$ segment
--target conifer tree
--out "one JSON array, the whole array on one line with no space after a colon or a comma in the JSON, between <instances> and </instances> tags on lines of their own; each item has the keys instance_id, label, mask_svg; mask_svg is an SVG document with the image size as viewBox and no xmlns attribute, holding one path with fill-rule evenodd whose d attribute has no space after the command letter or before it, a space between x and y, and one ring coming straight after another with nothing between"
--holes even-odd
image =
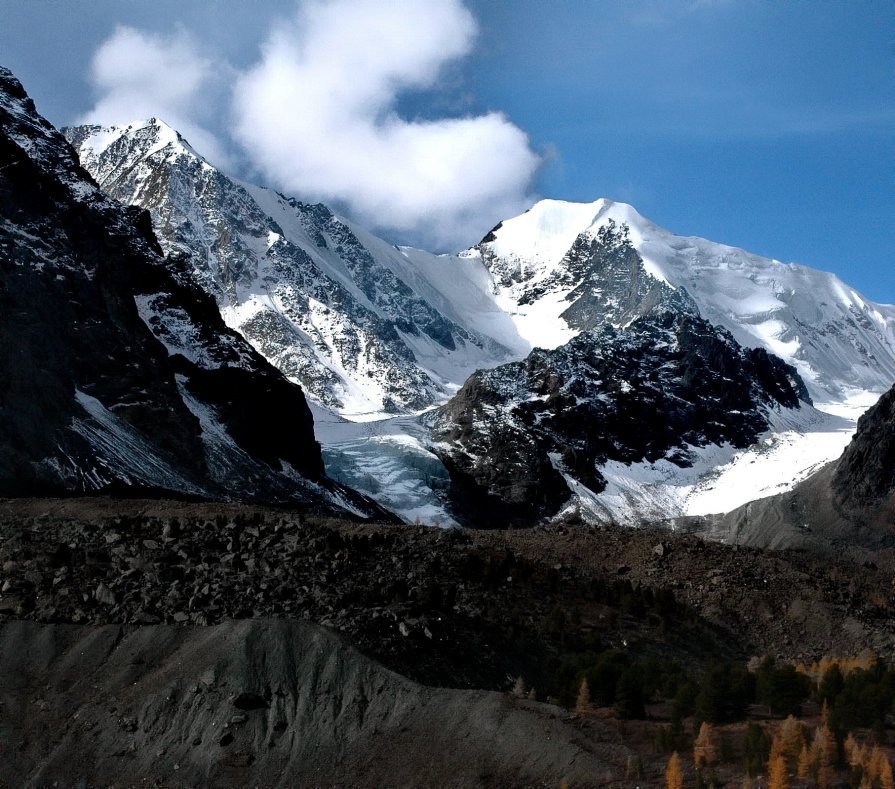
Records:
<instances>
[{"instance_id":1,"label":"conifer tree","mask_svg":"<svg viewBox=\"0 0 895 789\"><path fill-rule=\"evenodd\" d=\"M885 754L882 753L879 771L879 782L882 789L895 789L895 778L893 778L893 772L891 764Z\"/></svg>"},{"instance_id":2,"label":"conifer tree","mask_svg":"<svg viewBox=\"0 0 895 789\"><path fill-rule=\"evenodd\" d=\"M823 706L822 719L822 726L815 732L815 740L817 757L817 781L821 789L827 789L831 786L837 759L837 742L830 723L829 705L825 702Z\"/></svg>"},{"instance_id":3,"label":"conifer tree","mask_svg":"<svg viewBox=\"0 0 895 789\"><path fill-rule=\"evenodd\" d=\"M703 722L693 744L693 760L696 764L696 778L697 784L702 783L703 776L701 771L709 772L718 760L718 747L715 736L715 731L710 723Z\"/></svg>"},{"instance_id":4,"label":"conifer tree","mask_svg":"<svg viewBox=\"0 0 895 789\"><path fill-rule=\"evenodd\" d=\"M807 745L804 744L798 758L797 769L797 774L800 779L808 779L812 772L814 765L811 757L811 753Z\"/></svg>"},{"instance_id":5,"label":"conifer tree","mask_svg":"<svg viewBox=\"0 0 895 789\"><path fill-rule=\"evenodd\" d=\"M789 761L794 762L798 759L802 749L805 744L801 723L793 715L789 715L782 724L778 733L779 741L779 751L783 753Z\"/></svg>"},{"instance_id":6,"label":"conifer tree","mask_svg":"<svg viewBox=\"0 0 895 789\"><path fill-rule=\"evenodd\" d=\"M865 773L873 784L880 783L883 769L883 763L888 761L878 745L874 745L867 760Z\"/></svg>"},{"instance_id":7,"label":"conifer tree","mask_svg":"<svg viewBox=\"0 0 895 789\"><path fill-rule=\"evenodd\" d=\"M676 750L669 759L666 770L666 789L683 789L684 784L682 767L680 758Z\"/></svg>"},{"instance_id":8,"label":"conifer tree","mask_svg":"<svg viewBox=\"0 0 895 789\"><path fill-rule=\"evenodd\" d=\"M694 761L697 769L704 768L710 768L718 761L718 749L714 729L708 722L702 722L700 729L694 744Z\"/></svg>"},{"instance_id":9,"label":"conifer tree","mask_svg":"<svg viewBox=\"0 0 895 789\"><path fill-rule=\"evenodd\" d=\"M769 764L769 789L789 789L789 782L788 769L786 757L781 754L774 757Z\"/></svg>"},{"instance_id":10,"label":"conifer tree","mask_svg":"<svg viewBox=\"0 0 895 789\"><path fill-rule=\"evenodd\" d=\"M846 760L850 766L854 767L859 765L861 763L860 754L860 750L852 732L849 732L844 743L844 753Z\"/></svg>"}]
</instances>

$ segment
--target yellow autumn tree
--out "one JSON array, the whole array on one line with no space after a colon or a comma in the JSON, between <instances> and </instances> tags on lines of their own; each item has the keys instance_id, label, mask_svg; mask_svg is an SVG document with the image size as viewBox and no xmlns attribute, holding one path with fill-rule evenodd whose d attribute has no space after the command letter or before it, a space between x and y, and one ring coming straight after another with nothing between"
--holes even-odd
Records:
<instances>
[{"instance_id":1,"label":"yellow autumn tree","mask_svg":"<svg viewBox=\"0 0 895 789\"><path fill-rule=\"evenodd\" d=\"M895 789L895 779L893 779L893 772L891 764L885 754L882 754L879 771L879 782L882 789Z\"/></svg>"},{"instance_id":2,"label":"yellow autumn tree","mask_svg":"<svg viewBox=\"0 0 895 789\"><path fill-rule=\"evenodd\" d=\"M666 769L666 789L683 789L684 784L682 767L680 757L675 750L669 759Z\"/></svg>"},{"instance_id":3,"label":"yellow autumn tree","mask_svg":"<svg viewBox=\"0 0 895 789\"><path fill-rule=\"evenodd\" d=\"M797 765L797 774L800 779L808 779L813 771L814 765L813 761L811 757L811 753L807 745L804 745L799 755Z\"/></svg>"},{"instance_id":4,"label":"yellow autumn tree","mask_svg":"<svg viewBox=\"0 0 895 789\"><path fill-rule=\"evenodd\" d=\"M847 763L853 768L857 766L861 763L860 756L860 749L856 741L852 732L849 732L844 743L844 753Z\"/></svg>"},{"instance_id":5,"label":"yellow autumn tree","mask_svg":"<svg viewBox=\"0 0 895 789\"><path fill-rule=\"evenodd\" d=\"M817 781L820 789L828 789L832 784L837 757L837 742L831 727L829 708L825 701L822 712L822 725L816 730L812 747L812 755L815 759L817 771Z\"/></svg>"},{"instance_id":6,"label":"yellow autumn tree","mask_svg":"<svg viewBox=\"0 0 895 789\"><path fill-rule=\"evenodd\" d=\"M799 757L805 743L802 725L793 715L789 715L781 725L775 738L778 742L778 751L787 757L790 762L795 763Z\"/></svg>"},{"instance_id":7,"label":"yellow autumn tree","mask_svg":"<svg viewBox=\"0 0 895 789\"><path fill-rule=\"evenodd\" d=\"M694 761L697 769L710 768L718 761L718 748L715 733L713 728L708 722L702 722L700 729L694 744Z\"/></svg>"},{"instance_id":8,"label":"yellow autumn tree","mask_svg":"<svg viewBox=\"0 0 895 789\"><path fill-rule=\"evenodd\" d=\"M878 745L874 745L867 759L867 763L865 767L865 773L873 784L877 784L881 782L883 763L888 761Z\"/></svg>"},{"instance_id":9,"label":"yellow autumn tree","mask_svg":"<svg viewBox=\"0 0 895 789\"><path fill-rule=\"evenodd\" d=\"M774 757L769 765L769 789L789 789L789 782L788 769L786 757L781 754Z\"/></svg>"}]
</instances>

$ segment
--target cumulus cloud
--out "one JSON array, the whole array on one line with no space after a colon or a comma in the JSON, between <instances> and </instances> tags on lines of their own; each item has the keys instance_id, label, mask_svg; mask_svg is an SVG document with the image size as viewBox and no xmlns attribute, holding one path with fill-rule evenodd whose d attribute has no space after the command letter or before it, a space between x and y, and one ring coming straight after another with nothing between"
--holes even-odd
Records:
<instances>
[{"instance_id":1,"label":"cumulus cloud","mask_svg":"<svg viewBox=\"0 0 895 789\"><path fill-rule=\"evenodd\" d=\"M212 98L220 82L221 66L198 53L199 48L187 33L179 31L169 36L154 35L121 25L98 49L92 61L91 77L99 98L96 104L79 122L106 125L120 125L157 116L182 133L198 151L214 162L223 163L228 159L217 137L202 125L202 117L212 111Z\"/></svg>"},{"instance_id":2,"label":"cumulus cloud","mask_svg":"<svg viewBox=\"0 0 895 789\"><path fill-rule=\"evenodd\" d=\"M281 189L317 199L341 202L360 222L443 248L472 244L498 220L517 213L530 203L527 191L540 162L525 134L498 111L472 117L417 120L400 117L394 108L405 91L434 88L447 65L470 52L476 35L476 21L459 0L389 0L305 0L295 18L272 33L264 45L259 62L237 79L234 95L235 134L258 169Z\"/></svg>"}]
</instances>

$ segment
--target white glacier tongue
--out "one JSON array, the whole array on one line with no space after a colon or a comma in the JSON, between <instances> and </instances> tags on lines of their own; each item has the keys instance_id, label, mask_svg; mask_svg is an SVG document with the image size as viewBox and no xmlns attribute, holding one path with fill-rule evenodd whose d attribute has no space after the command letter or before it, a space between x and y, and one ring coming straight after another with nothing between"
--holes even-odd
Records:
<instances>
[{"instance_id":1,"label":"white glacier tongue","mask_svg":"<svg viewBox=\"0 0 895 789\"><path fill-rule=\"evenodd\" d=\"M726 445L690 449L695 459L692 467L682 468L665 460L652 463L625 464L611 461L600 469L609 484L601 494L596 495L579 484L571 485L574 495L563 515L578 510L587 518L630 524L684 516L695 516L725 513L751 501L787 491L824 465L839 457L854 433L857 417L875 400L872 396L853 401L839 416L808 408L786 414L777 413L772 429L763 434L755 444L742 451Z\"/></svg>"}]
</instances>

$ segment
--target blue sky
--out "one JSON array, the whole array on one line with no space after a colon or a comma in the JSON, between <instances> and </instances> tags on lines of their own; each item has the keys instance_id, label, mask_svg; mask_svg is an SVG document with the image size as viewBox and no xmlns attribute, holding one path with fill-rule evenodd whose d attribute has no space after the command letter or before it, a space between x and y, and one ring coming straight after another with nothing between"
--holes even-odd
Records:
<instances>
[{"instance_id":1,"label":"blue sky","mask_svg":"<svg viewBox=\"0 0 895 789\"><path fill-rule=\"evenodd\" d=\"M253 98L291 73L325 81L329 73L312 61L284 72L284 58L299 51L284 40L281 60L273 58L272 28L286 39L299 37L295 1L271 0L252 2L143 0L0 0L0 61L19 75L43 114L59 125L148 105L156 87L143 81L128 94L115 80L128 40L109 45L123 24L154 46L183 46L206 66L198 92L164 98L159 112L207 144L236 173L335 204L364 220L379 216L379 232L398 241L420 241L443 248L474 243L476 233L538 196L589 201L603 196L632 203L644 216L677 233L699 235L779 259L833 271L877 301L895 302L895 0L680 0L572 1L440 0L414 3L426 13L402 31L408 0L381 0L376 6L399 20L382 50L399 63L375 62L379 82L359 69L357 106L377 97L369 118L348 129L307 125L308 111L291 118L290 136L308 135L294 160L262 119L276 106ZM434 181L416 191L415 162L388 159L416 148L450 158L464 150L456 181ZM322 147L329 140L371 141L377 155L355 160L346 174ZM94 59L104 44L111 75L98 79ZM356 38L377 25L367 22L335 26ZM318 18L318 38L326 52L340 52ZM385 115L404 119L387 135L380 133ZM312 107L314 94L295 92L292 104ZM346 18L355 0L337 0ZM481 140L481 150L468 152L468 139ZM320 154L322 164L314 171L304 166ZM234 84L242 89L242 104L230 95ZM428 68L434 69L432 79L415 79ZM440 60L425 48L449 52ZM322 109L338 115L342 104Z\"/></svg>"}]
</instances>

